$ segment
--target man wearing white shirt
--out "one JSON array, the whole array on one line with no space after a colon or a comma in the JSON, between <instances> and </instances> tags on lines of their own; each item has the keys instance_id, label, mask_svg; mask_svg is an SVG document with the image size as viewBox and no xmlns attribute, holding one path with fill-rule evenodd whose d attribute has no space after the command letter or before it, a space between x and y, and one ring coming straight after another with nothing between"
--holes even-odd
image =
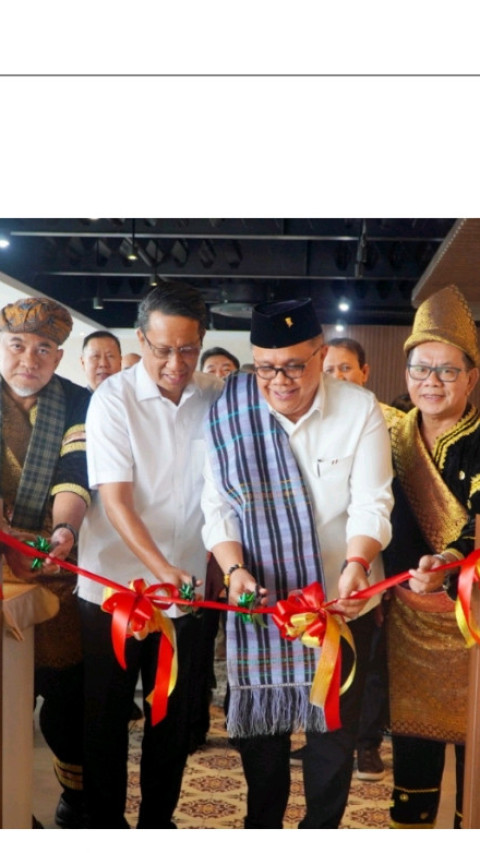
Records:
<instances>
[{"instance_id":1,"label":"man wearing white shirt","mask_svg":"<svg viewBox=\"0 0 480 853\"><path fill-rule=\"evenodd\" d=\"M340 699L341 729L326 733L323 712L308 702L318 654L299 643L283 640L271 619L265 630L228 614L227 654L230 694L228 720L229 735L237 739L248 786L246 828L281 828L289 793L290 733L300 726L306 731L308 749L303 763L307 811L300 828L335 828L339 825L348 797L362 691L371 635L374 627L373 608L379 599L364 602L348 600L350 594L369 585L382 577L381 550L389 543L391 532L389 517L392 506L390 446L384 419L373 394L352 384L335 382L321 375L326 346L310 299L258 305L253 311L251 337L255 374L230 377L223 397L213 406L209 418L206 481L202 503L205 515L204 540L226 575L230 601L236 604L240 595L258 590L273 601L286 598L289 592L320 580L328 600L339 597L337 609L349 619L357 654L355 681ZM344 648L343 679L349 671L353 661Z\"/></svg>"},{"instance_id":2,"label":"man wearing white shirt","mask_svg":"<svg viewBox=\"0 0 480 853\"><path fill-rule=\"evenodd\" d=\"M219 380L194 372L206 327L206 309L196 289L183 284L165 284L152 291L140 305L137 323L142 360L129 370L120 372L103 382L92 397L87 418L87 434L89 479L94 497L80 542L80 562L86 569L126 585L134 578L143 578L148 585L161 582L179 586L204 579L207 557L202 543L200 497L204 457L203 418L224 385ZM85 785L90 828L129 828L124 816L127 778L128 724L135 687L140 672L145 700L153 688L159 640L157 631L140 642L133 638L126 641L126 671L115 661L110 634L111 617L100 609L104 587L83 577L79 580L79 592L85 648L86 686L86 732ZM150 704L144 700L145 722L140 781L142 797L137 828L176 828L172 818L177 802L188 751L192 651L198 631L197 620L173 607L167 613L174 618L178 655L178 679L169 700L167 718L152 727Z\"/></svg>"}]
</instances>

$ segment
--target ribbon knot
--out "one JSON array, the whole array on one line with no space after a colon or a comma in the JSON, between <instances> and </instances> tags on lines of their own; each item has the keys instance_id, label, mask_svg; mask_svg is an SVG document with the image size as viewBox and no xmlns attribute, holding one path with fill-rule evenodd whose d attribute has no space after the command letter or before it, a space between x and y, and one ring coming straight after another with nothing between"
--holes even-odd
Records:
<instances>
[{"instance_id":1,"label":"ribbon knot","mask_svg":"<svg viewBox=\"0 0 480 853\"><path fill-rule=\"evenodd\" d=\"M290 640L300 639L303 644L310 648L322 647L322 651L312 685L310 696L310 703L324 708L326 725L330 731L341 727L339 708L339 696L346 691L351 684L355 673L355 662L343 686L340 684L341 678L342 654L340 640L344 638L355 654L353 639L350 631L343 618L328 611L325 607L325 599L322 587L317 581L299 591L292 591L286 600L278 601L271 616L282 636Z\"/></svg>"},{"instance_id":2,"label":"ribbon knot","mask_svg":"<svg viewBox=\"0 0 480 853\"><path fill-rule=\"evenodd\" d=\"M180 600L179 590L173 584L157 584L148 586L143 579L134 579L125 590L116 592L109 588L105 590L102 610L112 614L112 643L116 657L122 668L126 670L125 647L127 638L132 637L142 641L150 632L160 632L159 648L154 688L147 698L152 707L152 726L159 722L166 716L168 699L176 684L178 667L175 630L171 619L161 612L171 606L173 600Z\"/></svg>"}]
</instances>

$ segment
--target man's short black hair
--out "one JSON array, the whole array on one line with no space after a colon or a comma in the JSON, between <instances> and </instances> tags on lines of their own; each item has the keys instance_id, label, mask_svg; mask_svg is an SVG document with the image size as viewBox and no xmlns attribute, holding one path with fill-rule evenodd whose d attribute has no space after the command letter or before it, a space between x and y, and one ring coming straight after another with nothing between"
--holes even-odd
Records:
<instances>
[{"instance_id":1,"label":"man's short black hair","mask_svg":"<svg viewBox=\"0 0 480 853\"><path fill-rule=\"evenodd\" d=\"M90 341L95 339L102 338L109 338L113 340L116 344L121 355L121 346L120 341L117 336L110 332L105 330L98 330L93 332L86 336L83 342L82 349L82 353Z\"/></svg>"},{"instance_id":2,"label":"man's short black hair","mask_svg":"<svg viewBox=\"0 0 480 853\"><path fill-rule=\"evenodd\" d=\"M235 366L236 370L239 370L240 366L240 363L236 356L232 354L225 349L217 346L204 351L201 356L200 363L200 369L202 372L205 362L211 357L218 356L222 356L226 358L232 362Z\"/></svg>"},{"instance_id":3,"label":"man's short black hair","mask_svg":"<svg viewBox=\"0 0 480 853\"><path fill-rule=\"evenodd\" d=\"M342 347L348 350L357 356L359 367L363 368L366 362L365 352L361 344L354 339L347 337L339 337L326 341L328 346L338 347Z\"/></svg>"},{"instance_id":4,"label":"man's short black hair","mask_svg":"<svg viewBox=\"0 0 480 853\"><path fill-rule=\"evenodd\" d=\"M150 315L153 311L158 311L166 315L187 317L198 321L202 339L207 327L207 310L201 294L197 288L182 282L162 282L155 287L150 292L139 305L136 326L144 332L148 329Z\"/></svg>"}]
</instances>

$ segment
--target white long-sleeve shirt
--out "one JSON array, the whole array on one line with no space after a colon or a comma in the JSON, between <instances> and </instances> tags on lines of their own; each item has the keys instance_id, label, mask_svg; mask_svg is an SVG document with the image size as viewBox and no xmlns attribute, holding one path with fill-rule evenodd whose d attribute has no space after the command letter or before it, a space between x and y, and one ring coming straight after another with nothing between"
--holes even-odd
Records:
<instances>
[{"instance_id":1,"label":"white long-sleeve shirt","mask_svg":"<svg viewBox=\"0 0 480 853\"><path fill-rule=\"evenodd\" d=\"M310 409L296 424L269 407L289 436L289 442L313 500L315 522L321 550L328 599L336 597L340 570L346 555L346 544L353 536L362 535L376 539L384 549L391 539L390 515L393 505L391 486L392 472L390 441L382 412L374 395L361 387L324 376ZM235 512L218 491L207 458L202 503L205 520L203 538L207 550L224 541L241 542L239 519ZM382 559L380 554L372 563L371 585L383 578ZM369 601L362 612L366 612L379 601L375 598Z\"/></svg>"}]
</instances>

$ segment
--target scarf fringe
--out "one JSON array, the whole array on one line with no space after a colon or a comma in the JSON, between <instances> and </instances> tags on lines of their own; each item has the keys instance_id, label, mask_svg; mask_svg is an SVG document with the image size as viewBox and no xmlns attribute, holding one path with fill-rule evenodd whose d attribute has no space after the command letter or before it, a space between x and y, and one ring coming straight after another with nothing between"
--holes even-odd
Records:
<instances>
[{"instance_id":1,"label":"scarf fringe","mask_svg":"<svg viewBox=\"0 0 480 853\"><path fill-rule=\"evenodd\" d=\"M268 735L291 732L301 729L305 731L325 732L327 729L323 710L309 702L311 685L295 686L281 686L264 686L244 688L236 688L231 686L227 719L227 729L230 737L250 737L260 735Z\"/></svg>"}]
</instances>

